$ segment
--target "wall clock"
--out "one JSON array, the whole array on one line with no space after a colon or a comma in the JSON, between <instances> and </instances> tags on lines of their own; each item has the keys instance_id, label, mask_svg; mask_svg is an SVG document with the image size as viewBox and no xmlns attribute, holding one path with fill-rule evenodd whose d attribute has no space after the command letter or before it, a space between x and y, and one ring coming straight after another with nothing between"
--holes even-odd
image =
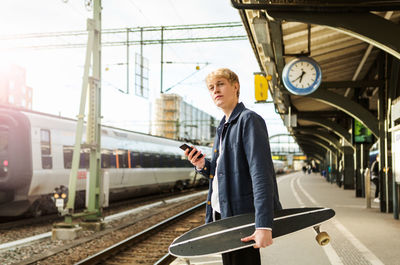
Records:
<instances>
[{"instance_id":1,"label":"wall clock","mask_svg":"<svg viewBox=\"0 0 400 265\"><path fill-rule=\"evenodd\" d=\"M286 64L283 70L282 75L283 83L287 90L294 94L299 95L305 95L309 94L313 92L318 88L321 83L322 77L321 67L319 65L316 61L309 57L299 57Z\"/></svg>"}]
</instances>

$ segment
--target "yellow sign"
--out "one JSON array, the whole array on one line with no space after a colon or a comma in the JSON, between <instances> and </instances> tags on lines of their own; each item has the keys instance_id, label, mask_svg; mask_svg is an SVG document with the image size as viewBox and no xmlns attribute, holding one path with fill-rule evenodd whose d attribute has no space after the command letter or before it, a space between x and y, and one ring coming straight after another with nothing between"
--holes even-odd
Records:
<instances>
[{"instance_id":1,"label":"yellow sign","mask_svg":"<svg viewBox=\"0 0 400 265\"><path fill-rule=\"evenodd\" d=\"M271 80L271 76L268 76L266 77L262 75L255 75L255 97L256 101L266 101L268 97L268 80Z\"/></svg>"}]
</instances>

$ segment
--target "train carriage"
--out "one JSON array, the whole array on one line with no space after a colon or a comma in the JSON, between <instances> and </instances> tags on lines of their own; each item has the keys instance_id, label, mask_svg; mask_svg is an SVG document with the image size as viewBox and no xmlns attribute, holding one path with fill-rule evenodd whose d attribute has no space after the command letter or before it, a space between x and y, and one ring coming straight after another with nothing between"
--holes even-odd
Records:
<instances>
[{"instance_id":1,"label":"train carriage","mask_svg":"<svg viewBox=\"0 0 400 265\"><path fill-rule=\"evenodd\" d=\"M19 216L30 209L35 215L54 207L49 199L55 188L63 185L68 187L75 136L76 120L35 112L5 107L0 107L0 216ZM104 173L109 175L110 183L110 200L113 200L144 195L174 188L182 188L193 181L193 168L179 148L181 142L173 140L106 126L102 126L101 155L101 166ZM77 183L78 201L83 199L89 165L89 150L82 148ZM199 147L209 157L212 148L206 147Z\"/></svg>"}]
</instances>

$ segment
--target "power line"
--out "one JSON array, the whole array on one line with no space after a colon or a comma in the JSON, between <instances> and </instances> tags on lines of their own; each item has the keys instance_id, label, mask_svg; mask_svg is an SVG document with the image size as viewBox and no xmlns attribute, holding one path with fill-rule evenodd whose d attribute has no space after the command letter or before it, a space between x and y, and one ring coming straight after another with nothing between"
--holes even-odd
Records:
<instances>
[{"instance_id":1,"label":"power line","mask_svg":"<svg viewBox=\"0 0 400 265\"><path fill-rule=\"evenodd\" d=\"M247 35L241 23L242 22L228 22L224 23L195 24L187 25L159 26L153 26L126 28L108 29L102 30L102 35L107 36L107 40L102 42L102 46L106 47L109 46L143 45L168 44L189 43L204 42L213 42L228 41L247 40ZM38 33L0 36L0 49L54 49L77 48L84 48L87 44L87 31L66 31L60 32ZM140 39L140 33L151 35L146 38ZM162 39L156 34L156 37L153 33L160 33L163 31L163 37Z\"/></svg>"}]
</instances>

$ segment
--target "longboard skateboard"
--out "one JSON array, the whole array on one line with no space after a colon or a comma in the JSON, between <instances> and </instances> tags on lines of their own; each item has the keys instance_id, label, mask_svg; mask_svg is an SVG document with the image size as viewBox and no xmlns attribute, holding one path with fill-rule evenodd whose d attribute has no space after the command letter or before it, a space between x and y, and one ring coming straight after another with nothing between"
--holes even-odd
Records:
<instances>
[{"instance_id":1,"label":"longboard skateboard","mask_svg":"<svg viewBox=\"0 0 400 265\"><path fill-rule=\"evenodd\" d=\"M246 242L242 242L241 238L246 237L254 233L255 228L254 219L254 213L250 214L245 214L227 218L200 226L182 235L173 241L169 248L169 253L177 257L189 258L207 255L224 253L252 246L256 243L254 241ZM273 238L275 238L295 232L309 227L313 227L317 234L316 239L320 245L324 245L328 244L330 240L329 235L325 232L320 232L319 228L322 223L332 218L335 214L334 210L327 208L313 207L315 208L296 208L286 209L275 212L273 221L272 234Z\"/></svg>"}]
</instances>

